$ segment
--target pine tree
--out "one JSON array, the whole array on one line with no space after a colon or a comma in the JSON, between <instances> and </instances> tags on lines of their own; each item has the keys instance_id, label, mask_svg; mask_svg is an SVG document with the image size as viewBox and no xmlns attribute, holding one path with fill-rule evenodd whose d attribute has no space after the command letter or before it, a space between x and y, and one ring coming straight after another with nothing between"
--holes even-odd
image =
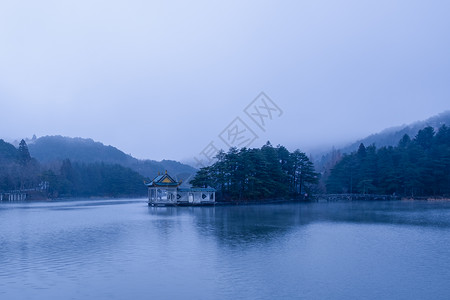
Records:
<instances>
[{"instance_id":1,"label":"pine tree","mask_svg":"<svg viewBox=\"0 0 450 300\"><path fill-rule=\"evenodd\" d=\"M19 145L18 152L18 160L21 165L25 165L29 163L31 161L31 157L26 142L22 139Z\"/></svg>"},{"instance_id":2,"label":"pine tree","mask_svg":"<svg viewBox=\"0 0 450 300\"><path fill-rule=\"evenodd\" d=\"M210 174L210 169L209 167L205 167L203 168L202 168L197 172L195 177L189 183L194 187L203 188L207 188L207 187L212 185Z\"/></svg>"},{"instance_id":3,"label":"pine tree","mask_svg":"<svg viewBox=\"0 0 450 300\"><path fill-rule=\"evenodd\" d=\"M245 148L240 149L232 148L226 153L222 151L217 155L217 162L207 168L203 168L198 171L191 184L195 186L211 186L217 189L218 199L225 200L251 200L281 198L288 196L297 196L302 192L309 191L310 186L317 183L317 175L314 171L314 166L307 156L302 152L298 150L291 154L284 146L273 147L268 141L262 148L249 149Z\"/></svg>"},{"instance_id":4,"label":"pine tree","mask_svg":"<svg viewBox=\"0 0 450 300\"><path fill-rule=\"evenodd\" d=\"M365 147L361 144L357 151L345 156L333 167L327 181L327 192L346 192L396 194L411 196L448 195L450 191L450 129L444 125L436 133L432 127L426 127L418 132L412 141L408 135L404 135L396 147L384 147L378 150L373 146Z\"/></svg>"}]
</instances>

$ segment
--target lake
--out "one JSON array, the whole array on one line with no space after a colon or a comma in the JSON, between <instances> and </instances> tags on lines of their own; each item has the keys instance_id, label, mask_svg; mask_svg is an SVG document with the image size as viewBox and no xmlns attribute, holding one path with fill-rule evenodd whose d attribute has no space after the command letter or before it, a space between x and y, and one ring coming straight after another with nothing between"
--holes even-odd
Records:
<instances>
[{"instance_id":1,"label":"lake","mask_svg":"<svg viewBox=\"0 0 450 300\"><path fill-rule=\"evenodd\" d=\"M450 202L402 202L298 203L294 204L202 207L148 207L144 199L128 200L88 200L22 203L0 203L0 299L254 299L450 299Z\"/></svg>"}]
</instances>

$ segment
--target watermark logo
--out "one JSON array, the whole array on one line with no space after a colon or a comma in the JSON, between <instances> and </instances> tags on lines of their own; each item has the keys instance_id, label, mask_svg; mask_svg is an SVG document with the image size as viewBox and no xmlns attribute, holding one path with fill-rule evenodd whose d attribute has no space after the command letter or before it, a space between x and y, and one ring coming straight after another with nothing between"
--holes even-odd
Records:
<instances>
[{"instance_id":1,"label":"watermark logo","mask_svg":"<svg viewBox=\"0 0 450 300\"><path fill-rule=\"evenodd\" d=\"M272 120L281 116L283 112L277 104L262 91L253 101L249 103L243 111L248 118L261 130L265 133L268 123ZM218 137L222 143L228 147L234 147L238 148L249 147L253 142L259 138L254 129L250 126L239 116L237 116L220 133ZM217 147L217 141L212 140L207 146L193 158L197 162L196 167L201 168L210 165L216 161L216 155L220 152L220 147Z\"/></svg>"},{"instance_id":2,"label":"watermark logo","mask_svg":"<svg viewBox=\"0 0 450 300\"><path fill-rule=\"evenodd\" d=\"M280 117L284 112L277 106L275 102L270 99L263 91L243 110L246 114L261 130L265 131L266 126L268 121L273 120L274 117Z\"/></svg>"},{"instance_id":3,"label":"watermark logo","mask_svg":"<svg viewBox=\"0 0 450 300\"><path fill-rule=\"evenodd\" d=\"M194 157L195 161L197 162L196 166L199 167L205 167L205 165L208 165L214 162L216 156L220 150L220 149L216 147L213 141L212 141L198 154L199 155Z\"/></svg>"},{"instance_id":4,"label":"watermark logo","mask_svg":"<svg viewBox=\"0 0 450 300\"><path fill-rule=\"evenodd\" d=\"M254 131L239 117L237 117L219 134L219 138L229 147L237 147L241 148L250 146L258 137Z\"/></svg>"}]
</instances>

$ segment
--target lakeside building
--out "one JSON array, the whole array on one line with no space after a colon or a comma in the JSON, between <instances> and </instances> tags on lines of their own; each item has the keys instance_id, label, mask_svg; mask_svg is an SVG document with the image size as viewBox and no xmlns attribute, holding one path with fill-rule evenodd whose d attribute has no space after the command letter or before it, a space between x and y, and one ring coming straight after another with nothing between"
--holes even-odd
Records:
<instances>
[{"instance_id":1,"label":"lakeside building","mask_svg":"<svg viewBox=\"0 0 450 300\"><path fill-rule=\"evenodd\" d=\"M178 182L171 177L166 171L163 175L158 174L150 183L146 183L148 190L148 204L152 206L187 205L213 205L215 202L215 189L211 188L180 188L181 181Z\"/></svg>"}]
</instances>

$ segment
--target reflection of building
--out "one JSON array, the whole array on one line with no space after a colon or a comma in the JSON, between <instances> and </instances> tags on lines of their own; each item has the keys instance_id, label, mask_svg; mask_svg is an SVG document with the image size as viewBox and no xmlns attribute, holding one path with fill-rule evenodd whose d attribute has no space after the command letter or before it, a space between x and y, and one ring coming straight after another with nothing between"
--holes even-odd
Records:
<instances>
[{"instance_id":1,"label":"reflection of building","mask_svg":"<svg viewBox=\"0 0 450 300\"><path fill-rule=\"evenodd\" d=\"M211 188L179 188L181 182L176 182L172 177L168 175L166 170L165 174L156 176L151 182L146 184L148 188L148 203L153 206L158 205L209 205L215 203L215 189Z\"/></svg>"}]
</instances>

